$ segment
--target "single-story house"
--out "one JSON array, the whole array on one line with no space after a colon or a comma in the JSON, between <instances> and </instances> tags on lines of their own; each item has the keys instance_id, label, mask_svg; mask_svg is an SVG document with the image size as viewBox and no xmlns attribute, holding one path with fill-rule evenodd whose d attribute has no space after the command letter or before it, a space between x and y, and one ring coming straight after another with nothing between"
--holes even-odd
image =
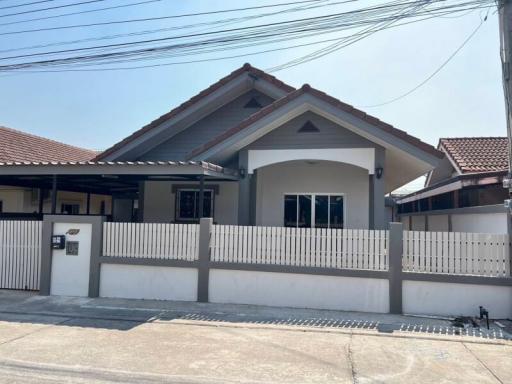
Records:
<instances>
[{"instance_id":1,"label":"single-story house","mask_svg":"<svg viewBox=\"0 0 512 384\"><path fill-rule=\"evenodd\" d=\"M11 162L46 162L87 161L97 156L97 152L65 144L9 128L0 126L0 162L4 163ZM40 218L40 213L49 213L51 209L51 190L32 187L30 175L19 179L17 185L0 185L0 219L11 218ZM110 195L87 194L82 192L69 190L65 191L61 190L57 194L57 213L62 214L108 214L110 210Z\"/></svg>"},{"instance_id":2,"label":"single-story house","mask_svg":"<svg viewBox=\"0 0 512 384\"><path fill-rule=\"evenodd\" d=\"M113 198L112 221L130 221L135 208L138 222L195 222L201 217L212 217L218 224L337 228L385 228L387 224L385 194L437 167L443 160L444 154L432 146L392 126L306 84L297 89L250 65L245 64L187 101L158 118L88 161L8 161L0 164L0 184L13 185L29 184L35 188L63 191L77 189L84 193L107 194ZM57 213L57 201L52 201L51 211Z\"/></svg>"},{"instance_id":3,"label":"single-story house","mask_svg":"<svg viewBox=\"0 0 512 384\"><path fill-rule=\"evenodd\" d=\"M413 230L507 233L507 216L503 201L508 199L508 190L503 187L503 178L508 174L508 139L504 137L465 137L461 138L443 138L439 140L438 149L447 155L436 168L429 172L426 179L425 187L413 193L397 199L397 213L404 226Z\"/></svg>"}]
</instances>

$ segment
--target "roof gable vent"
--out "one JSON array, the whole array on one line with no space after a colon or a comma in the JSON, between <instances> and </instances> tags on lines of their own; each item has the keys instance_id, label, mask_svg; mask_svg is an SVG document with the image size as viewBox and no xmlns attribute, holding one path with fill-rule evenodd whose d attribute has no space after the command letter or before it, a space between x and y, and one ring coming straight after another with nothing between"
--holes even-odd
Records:
<instances>
[{"instance_id":1,"label":"roof gable vent","mask_svg":"<svg viewBox=\"0 0 512 384\"><path fill-rule=\"evenodd\" d=\"M251 97L251 99L245 104L244 108L261 108L262 106L256 99L255 97Z\"/></svg>"},{"instance_id":2,"label":"roof gable vent","mask_svg":"<svg viewBox=\"0 0 512 384\"><path fill-rule=\"evenodd\" d=\"M318 132L320 131L312 122L308 120L298 131L300 133L305 133Z\"/></svg>"}]
</instances>

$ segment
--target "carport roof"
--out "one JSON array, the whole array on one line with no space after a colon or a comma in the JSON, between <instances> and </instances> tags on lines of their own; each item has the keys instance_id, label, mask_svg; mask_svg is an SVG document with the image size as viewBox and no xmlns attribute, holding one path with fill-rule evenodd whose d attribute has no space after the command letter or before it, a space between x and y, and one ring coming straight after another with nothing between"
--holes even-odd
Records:
<instances>
[{"instance_id":1,"label":"carport roof","mask_svg":"<svg viewBox=\"0 0 512 384\"><path fill-rule=\"evenodd\" d=\"M238 171L207 162L201 161L120 161L113 162L95 161L71 162L62 162L55 161L51 162L0 162L0 175L140 175L144 176L159 175L176 175L180 176L189 175L202 175L235 180L238 179Z\"/></svg>"}]
</instances>

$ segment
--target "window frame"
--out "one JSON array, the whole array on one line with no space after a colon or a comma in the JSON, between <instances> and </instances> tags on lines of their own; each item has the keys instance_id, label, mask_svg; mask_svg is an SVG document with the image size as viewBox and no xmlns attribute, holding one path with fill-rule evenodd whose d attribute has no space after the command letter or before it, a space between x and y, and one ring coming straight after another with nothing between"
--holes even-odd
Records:
<instances>
[{"instance_id":1,"label":"window frame","mask_svg":"<svg viewBox=\"0 0 512 384\"><path fill-rule=\"evenodd\" d=\"M181 213L180 212L180 198L181 192L196 192L198 195L200 191L198 188L177 188L175 192L175 207L174 212L175 222L198 222L200 217L188 218L184 218L180 217ZM215 212L215 188L205 188L203 192L210 192L211 196L211 216L213 219ZM196 210L194 206L194 212Z\"/></svg>"},{"instance_id":2,"label":"window frame","mask_svg":"<svg viewBox=\"0 0 512 384\"><path fill-rule=\"evenodd\" d=\"M72 215L78 215L80 214L81 206L80 202L61 202L60 205L60 212L61 214ZM63 206L78 206L78 213L65 213L63 208L65 207Z\"/></svg>"},{"instance_id":3,"label":"window frame","mask_svg":"<svg viewBox=\"0 0 512 384\"><path fill-rule=\"evenodd\" d=\"M346 193L338 192L329 193L327 192L284 192L282 198L282 204L283 209L282 214L282 222L285 227L285 203L286 196L292 195L297 197L301 195L307 196L311 196L311 228L316 228L316 207L315 200L316 196L327 196L328 200L328 227L324 229L345 229L346 225L347 205L346 206L347 198ZM339 196L343 198L343 228L331 228L330 217L331 216L330 201L331 196ZM287 227L290 228L303 228L298 226L299 210L299 198L297 198L296 225L293 227Z\"/></svg>"}]
</instances>

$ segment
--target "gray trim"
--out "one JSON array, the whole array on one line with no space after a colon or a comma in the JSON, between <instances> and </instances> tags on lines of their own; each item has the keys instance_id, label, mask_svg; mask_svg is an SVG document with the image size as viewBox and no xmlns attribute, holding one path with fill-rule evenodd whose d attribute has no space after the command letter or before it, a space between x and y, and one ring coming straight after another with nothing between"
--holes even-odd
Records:
<instances>
[{"instance_id":1,"label":"gray trim","mask_svg":"<svg viewBox=\"0 0 512 384\"><path fill-rule=\"evenodd\" d=\"M145 195L145 181L140 181L138 187L138 207L137 218L138 222L144 222L144 215Z\"/></svg>"},{"instance_id":2,"label":"gray trim","mask_svg":"<svg viewBox=\"0 0 512 384\"><path fill-rule=\"evenodd\" d=\"M98 260L100 263L111 264L133 265L144 266L170 267L189 268L198 268L199 266L198 261L177 260L173 259L156 259L133 257L122 257L100 256Z\"/></svg>"},{"instance_id":3,"label":"gray trim","mask_svg":"<svg viewBox=\"0 0 512 384\"><path fill-rule=\"evenodd\" d=\"M162 176L185 175L203 175L228 180L238 180L239 178L236 171L223 168L205 163L202 166L200 162L196 164L163 162L147 162L143 164L132 163L112 164L107 163L81 164L61 164L19 165L4 165L0 164L0 171L2 175L14 175L18 176L23 175L137 175L144 176L157 175Z\"/></svg>"},{"instance_id":4,"label":"gray trim","mask_svg":"<svg viewBox=\"0 0 512 384\"><path fill-rule=\"evenodd\" d=\"M409 216L435 215L460 214L471 214L494 213L506 213L506 209L503 204L495 204L493 205L477 206L458 208L449 209L441 210L435 210L405 213L398 214L398 217Z\"/></svg>"},{"instance_id":5,"label":"gray trim","mask_svg":"<svg viewBox=\"0 0 512 384\"><path fill-rule=\"evenodd\" d=\"M402 266L403 244L403 227L402 223L389 223L389 242L388 246L389 260L389 301L390 313L397 314L401 314L403 310L402 301Z\"/></svg>"},{"instance_id":6,"label":"gray trim","mask_svg":"<svg viewBox=\"0 0 512 384\"><path fill-rule=\"evenodd\" d=\"M199 190L198 186L194 183L190 184L173 184L171 188L172 193L175 194L179 191L177 190L185 189L189 189ZM219 193L220 189L219 184L205 184L205 187L204 185L205 190L211 190L213 191L215 195L219 195ZM151 180L154 181L158 181L156 180Z\"/></svg>"},{"instance_id":7,"label":"gray trim","mask_svg":"<svg viewBox=\"0 0 512 384\"><path fill-rule=\"evenodd\" d=\"M480 276L464 275L442 274L427 273L407 272L403 272L402 275L404 281L412 281L435 282L443 283L462 284L484 285L501 286L512 286L512 278L502 277L494 277Z\"/></svg>"},{"instance_id":8,"label":"gray trim","mask_svg":"<svg viewBox=\"0 0 512 384\"><path fill-rule=\"evenodd\" d=\"M386 229L387 225L385 205L385 183L387 171L385 165L386 150L381 147L375 148L375 156L374 171L380 167L384 170L380 180L374 172L373 183L373 227L369 227L372 229Z\"/></svg>"},{"instance_id":9,"label":"gray trim","mask_svg":"<svg viewBox=\"0 0 512 384\"><path fill-rule=\"evenodd\" d=\"M213 220L212 218L201 218L200 221L199 244L198 249L198 278L197 301L202 302L209 302L209 274L210 252L210 245Z\"/></svg>"},{"instance_id":10,"label":"gray trim","mask_svg":"<svg viewBox=\"0 0 512 384\"><path fill-rule=\"evenodd\" d=\"M374 176L373 174L369 174L369 228L374 228L375 223L374 218L374 182L373 180Z\"/></svg>"},{"instance_id":11,"label":"gray trim","mask_svg":"<svg viewBox=\"0 0 512 384\"><path fill-rule=\"evenodd\" d=\"M40 295L50 295L51 289L52 254L51 243L51 238L53 234L53 228L55 223L83 223L92 225L91 240L91 247L88 297L97 297L99 293L99 284L100 262L102 239L104 216L65 215L44 215L43 220L41 254Z\"/></svg>"},{"instance_id":12,"label":"gray trim","mask_svg":"<svg viewBox=\"0 0 512 384\"><path fill-rule=\"evenodd\" d=\"M212 269L239 270L250 271L282 273L305 274L335 276L354 277L367 278L388 279L389 275L388 271L359 270L353 269L345 269L323 268L296 266L275 265L267 264L251 264L239 263L217 262L210 262L209 267Z\"/></svg>"},{"instance_id":13,"label":"gray trim","mask_svg":"<svg viewBox=\"0 0 512 384\"><path fill-rule=\"evenodd\" d=\"M250 224L250 217L251 183L251 175L248 174L248 150L243 150L239 152L238 161L239 169L245 169L246 173L245 177L239 180L238 201L238 225L243 225L245 226Z\"/></svg>"}]
</instances>

